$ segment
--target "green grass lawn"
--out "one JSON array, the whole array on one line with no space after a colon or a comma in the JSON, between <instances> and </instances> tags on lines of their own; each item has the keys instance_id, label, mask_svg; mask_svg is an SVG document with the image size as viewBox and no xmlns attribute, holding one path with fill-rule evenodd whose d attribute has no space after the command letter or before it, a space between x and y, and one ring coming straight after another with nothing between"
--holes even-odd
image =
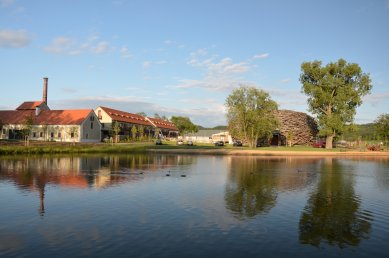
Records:
<instances>
[{"instance_id":1,"label":"green grass lawn","mask_svg":"<svg viewBox=\"0 0 389 258\"><path fill-rule=\"evenodd\" d=\"M29 154L47 154L96 153L133 153L146 152L149 150L157 150L162 149L181 150L252 150L275 151L304 151L327 152L333 152L360 151L364 151L364 149L354 149L350 150L345 148L336 148L329 150L321 148L315 148L308 146L302 146L286 147L282 146L278 147L270 147L248 148L247 146L239 147L233 147L232 145L228 144L224 146L215 146L212 144L207 144L197 143L193 146L183 145L176 145L176 141L164 141L162 145L157 145L153 142L144 142L122 143L115 144L97 143L78 143L74 144L68 143L44 142L31 142L28 146L24 146L22 142L12 142L0 141L0 155Z\"/></svg>"}]
</instances>

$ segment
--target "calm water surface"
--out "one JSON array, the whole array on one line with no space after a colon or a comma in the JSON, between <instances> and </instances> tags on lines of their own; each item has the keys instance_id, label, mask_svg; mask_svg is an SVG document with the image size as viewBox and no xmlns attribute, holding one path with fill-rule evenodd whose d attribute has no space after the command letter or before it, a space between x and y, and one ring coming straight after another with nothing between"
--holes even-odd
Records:
<instances>
[{"instance_id":1,"label":"calm water surface","mask_svg":"<svg viewBox=\"0 0 389 258\"><path fill-rule=\"evenodd\" d=\"M203 257L389 257L389 159L381 158L372 159L310 158L285 157L277 158L225 156L148 155L56 157L0 157L0 257L9 257Z\"/></svg>"}]
</instances>

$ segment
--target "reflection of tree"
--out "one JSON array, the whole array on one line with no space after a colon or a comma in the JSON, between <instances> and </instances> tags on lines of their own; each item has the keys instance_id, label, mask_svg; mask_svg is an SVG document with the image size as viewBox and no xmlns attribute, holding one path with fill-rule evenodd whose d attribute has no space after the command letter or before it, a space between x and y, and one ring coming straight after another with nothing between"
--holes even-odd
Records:
<instances>
[{"instance_id":1,"label":"reflection of tree","mask_svg":"<svg viewBox=\"0 0 389 258\"><path fill-rule=\"evenodd\" d=\"M376 159L374 163L375 164L374 171L374 176L377 182L378 187L379 187L384 190L389 190L389 175L388 171L389 165L389 159L385 158L381 158L383 159Z\"/></svg>"},{"instance_id":2,"label":"reflection of tree","mask_svg":"<svg viewBox=\"0 0 389 258\"><path fill-rule=\"evenodd\" d=\"M356 246L360 243L361 239L367 237L370 232L371 226L370 222L361 216L360 205L360 200L355 195L352 178L345 177L342 165L335 159L330 158L323 164L322 173L317 188L310 197L304 211L301 216L299 225L300 229L300 242L304 244L310 244L318 247L323 240L332 245L336 245L342 248L348 245Z\"/></svg>"},{"instance_id":3,"label":"reflection of tree","mask_svg":"<svg viewBox=\"0 0 389 258\"><path fill-rule=\"evenodd\" d=\"M262 160L253 158L243 159L236 157L232 157L230 177L230 182L226 187L225 197L226 207L235 213L239 217L253 217L261 213L266 213L275 205L277 194L275 187L276 183L276 177L274 173L269 173L265 170L273 165L267 160Z\"/></svg>"}]
</instances>

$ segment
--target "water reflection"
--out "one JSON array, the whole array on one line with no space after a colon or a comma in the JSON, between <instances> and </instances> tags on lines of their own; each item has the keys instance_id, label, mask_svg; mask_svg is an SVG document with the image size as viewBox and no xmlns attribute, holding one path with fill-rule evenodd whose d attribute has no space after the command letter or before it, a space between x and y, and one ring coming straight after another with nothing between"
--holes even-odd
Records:
<instances>
[{"instance_id":1,"label":"water reflection","mask_svg":"<svg viewBox=\"0 0 389 258\"><path fill-rule=\"evenodd\" d=\"M317 186L310 196L306 206L301 216L299 224L300 233L299 234L300 242L304 244L308 244L319 247L321 243L327 243L331 245L336 245L341 248L349 245L353 246L357 246L363 238L367 238L371 230L371 226L372 216L370 212L361 210L361 199L355 194L354 187L353 173L348 173L353 171L353 166L349 166L343 165L341 161L331 158L325 158L322 163L320 171L320 177Z\"/></svg>"},{"instance_id":2,"label":"water reflection","mask_svg":"<svg viewBox=\"0 0 389 258\"><path fill-rule=\"evenodd\" d=\"M276 204L277 196L280 191L293 191L300 190L309 185L316 177L316 173L310 173L313 167L317 166L320 159L316 158L292 158L288 157L282 158L273 158L271 159L259 157L230 157L230 169L225 191L225 200L227 209L231 210L236 217L241 219L253 217L259 214L267 213Z\"/></svg>"},{"instance_id":3,"label":"water reflection","mask_svg":"<svg viewBox=\"0 0 389 258\"><path fill-rule=\"evenodd\" d=\"M44 202L45 194L45 187L48 185L55 185L67 188L94 188L99 189L106 188L131 181L141 180L144 173L156 172L162 169L167 169L178 164L183 165L187 165L193 163L193 157L176 155L172 156L168 155L140 155L117 156L119 155L105 156L86 156L76 157L72 156L50 157L2 157L0 160L0 181L6 180L11 181L20 189L24 191L38 191L40 201L39 214L44 216L45 210L45 206Z\"/></svg>"}]
</instances>

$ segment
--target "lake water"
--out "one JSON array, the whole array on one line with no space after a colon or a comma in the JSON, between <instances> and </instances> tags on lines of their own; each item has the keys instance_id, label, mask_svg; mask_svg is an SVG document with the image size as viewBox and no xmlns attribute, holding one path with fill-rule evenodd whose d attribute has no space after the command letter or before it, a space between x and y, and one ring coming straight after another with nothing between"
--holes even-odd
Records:
<instances>
[{"instance_id":1,"label":"lake water","mask_svg":"<svg viewBox=\"0 0 389 258\"><path fill-rule=\"evenodd\" d=\"M125 156L104 155L98 156L0 157L0 257L256 257L389 257L389 158L320 158L282 157L278 158L258 157L225 156L165 155L131 155Z\"/></svg>"}]
</instances>

